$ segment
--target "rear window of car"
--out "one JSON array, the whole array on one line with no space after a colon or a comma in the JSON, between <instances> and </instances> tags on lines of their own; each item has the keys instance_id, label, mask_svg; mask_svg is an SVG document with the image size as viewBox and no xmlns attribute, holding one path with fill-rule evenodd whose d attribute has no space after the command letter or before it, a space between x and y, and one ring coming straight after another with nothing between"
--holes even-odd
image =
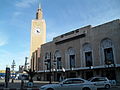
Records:
<instances>
[{"instance_id":1,"label":"rear window of car","mask_svg":"<svg viewBox=\"0 0 120 90\"><path fill-rule=\"evenodd\" d=\"M93 82L100 81L107 81L107 79L103 78L95 78L91 81Z\"/></svg>"},{"instance_id":2,"label":"rear window of car","mask_svg":"<svg viewBox=\"0 0 120 90\"><path fill-rule=\"evenodd\" d=\"M99 78L99 81L108 81L104 78Z\"/></svg>"},{"instance_id":3,"label":"rear window of car","mask_svg":"<svg viewBox=\"0 0 120 90\"><path fill-rule=\"evenodd\" d=\"M75 79L71 81L73 82L71 83L75 84L84 83L84 81L79 79Z\"/></svg>"},{"instance_id":4,"label":"rear window of car","mask_svg":"<svg viewBox=\"0 0 120 90\"><path fill-rule=\"evenodd\" d=\"M68 80L63 83L65 84L77 84L84 83L84 80L78 79L70 79L72 80Z\"/></svg>"}]
</instances>

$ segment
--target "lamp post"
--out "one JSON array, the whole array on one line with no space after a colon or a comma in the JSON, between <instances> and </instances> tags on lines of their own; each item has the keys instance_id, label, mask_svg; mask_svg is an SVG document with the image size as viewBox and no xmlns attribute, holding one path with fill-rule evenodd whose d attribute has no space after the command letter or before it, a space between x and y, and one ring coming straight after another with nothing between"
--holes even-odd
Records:
<instances>
[{"instance_id":1,"label":"lamp post","mask_svg":"<svg viewBox=\"0 0 120 90\"><path fill-rule=\"evenodd\" d=\"M116 79L116 64L113 64L113 66L115 74L115 81Z\"/></svg>"},{"instance_id":2,"label":"lamp post","mask_svg":"<svg viewBox=\"0 0 120 90\"><path fill-rule=\"evenodd\" d=\"M50 66L49 70L50 68L50 79L49 83L51 84L52 82L51 78L52 74L52 70L51 72L52 67L51 64L52 66L51 61L51 51L50 54L50 59L49 60Z\"/></svg>"},{"instance_id":3,"label":"lamp post","mask_svg":"<svg viewBox=\"0 0 120 90\"><path fill-rule=\"evenodd\" d=\"M12 84L14 82L15 74L14 68L16 67L15 61L14 59L11 66L12 70Z\"/></svg>"},{"instance_id":4,"label":"lamp post","mask_svg":"<svg viewBox=\"0 0 120 90\"><path fill-rule=\"evenodd\" d=\"M107 59L105 62L105 63L107 66L107 70L106 76L108 76L108 78L110 78L110 68L109 66L112 64L111 60ZM107 72L109 74L109 75L107 75Z\"/></svg>"},{"instance_id":5,"label":"lamp post","mask_svg":"<svg viewBox=\"0 0 120 90\"><path fill-rule=\"evenodd\" d=\"M46 60L45 59L44 64L45 65L44 68L44 80L47 80L45 78L45 74L47 69L45 69L45 66L47 67L48 65L48 61Z\"/></svg>"},{"instance_id":6,"label":"lamp post","mask_svg":"<svg viewBox=\"0 0 120 90\"><path fill-rule=\"evenodd\" d=\"M58 61L55 60L55 56L53 62L53 66L54 78L54 82L56 80L55 76L58 74L54 72L57 72L56 62Z\"/></svg>"},{"instance_id":7,"label":"lamp post","mask_svg":"<svg viewBox=\"0 0 120 90\"><path fill-rule=\"evenodd\" d=\"M65 69L66 68L62 67L63 75L63 79L65 79Z\"/></svg>"},{"instance_id":8,"label":"lamp post","mask_svg":"<svg viewBox=\"0 0 120 90\"><path fill-rule=\"evenodd\" d=\"M49 82L51 85L52 79L51 81L52 70L51 71L52 67L51 64L52 66L51 61L51 53L50 51L49 57L50 58L44 61L45 62L45 66L46 64L49 70L50 75ZM49 66L48 67L48 65L49 65Z\"/></svg>"},{"instance_id":9,"label":"lamp post","mask_svg":"<svg viewBox=\"0 0 120 90\"><path fill-rule=\"evenodd\" d=\"M44 70L44 82L45 80L45 74L46 70Z\"/></svg>"},{"instance_id":10,"label":"lamp post","mask_svg":"<svg viewBox=\"0 0 120 90\"><path fill-rule=\"evenodd\" d=\"M53 77L55 82L55 72L57 72L56 64L57 60L56 62L55 57L52 57L51 52L49 54L49 58L46 58L44 62L44 65L46 65L48 70L49 70L49 78L50 76L49 81L50 85L52 82L52 74L53 72ZM45 77L45 72L44 73L44 79ZM53 63L52 61L53 58ZM44 70L45 71L45 67Z\"/></svg>"},{"instance_id":11,"label":"lamp post","mask_svg":"<svg viewBox=\"0 0 120 90\"><path fill-rule=\"evenodd\" d=\"M56 69L54 67L53 71L54 75L54 82L55 80L55 73Z\"/></svg>"}]
</instances>

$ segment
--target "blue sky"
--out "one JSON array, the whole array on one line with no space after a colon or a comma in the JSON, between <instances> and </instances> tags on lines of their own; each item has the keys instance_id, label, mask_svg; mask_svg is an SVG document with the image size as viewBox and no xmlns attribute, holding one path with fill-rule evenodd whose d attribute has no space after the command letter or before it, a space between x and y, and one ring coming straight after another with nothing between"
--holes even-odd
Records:
<instances>
[{"instance_id":1,"label":"blue sky","mask_svg":"<svg viewBox=\"0 0 120 90\"><path fill-rule=\"evenodd\" d=\"M47 30L47 42L52 40L52 38L65 33L76 29L87 25L91 25L94 26L117 19L120 19L120 0L41 0L42 2L42 6L44 18L46 20ZM30 40L31 24L31 20L36 18L35 17L38 6L38 0L0 0L0 70L2 69L4 70L6 66L7 65L11 66L13 59L15 60L17 67L16 65L16 70L18 70L18 65L23 65L25 60L23 59L27 56L29 56L30 46Z\"/></svg>"}]
</instances>

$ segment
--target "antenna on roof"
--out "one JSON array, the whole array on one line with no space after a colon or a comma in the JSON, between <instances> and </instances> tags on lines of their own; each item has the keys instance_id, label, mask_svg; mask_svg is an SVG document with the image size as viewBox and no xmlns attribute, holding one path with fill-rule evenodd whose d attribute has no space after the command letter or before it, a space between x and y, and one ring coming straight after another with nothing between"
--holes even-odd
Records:
<instances>
[{"instance_id":1,"label":"antenna on roof","mask_svg":"<svg viewBox=\"0 0 120 90\"><path fill-rule=\"evenodd\" d=\"M39 4L38 8L41 9L41 0L39 0L38 4Z\"/></svg>"}]
</instances>

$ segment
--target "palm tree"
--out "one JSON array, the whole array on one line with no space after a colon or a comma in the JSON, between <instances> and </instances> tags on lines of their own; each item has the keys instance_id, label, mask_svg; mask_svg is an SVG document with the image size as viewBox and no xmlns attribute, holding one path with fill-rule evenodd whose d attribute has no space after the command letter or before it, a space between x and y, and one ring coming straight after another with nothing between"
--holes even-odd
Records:
<instances>
[{"instance_id":1,"label":"palm tree","mask_svg":"<svg viewBox=\"0 0 120 90\"><path fill-rule=\"evenodd\" d=\"M29 77L29 82L33 82L33 77L38 73L34 71L36 70L31 71L33 70L29 69L30 70L23 70L28 73Z\"/></svg>"}]
</instances>

